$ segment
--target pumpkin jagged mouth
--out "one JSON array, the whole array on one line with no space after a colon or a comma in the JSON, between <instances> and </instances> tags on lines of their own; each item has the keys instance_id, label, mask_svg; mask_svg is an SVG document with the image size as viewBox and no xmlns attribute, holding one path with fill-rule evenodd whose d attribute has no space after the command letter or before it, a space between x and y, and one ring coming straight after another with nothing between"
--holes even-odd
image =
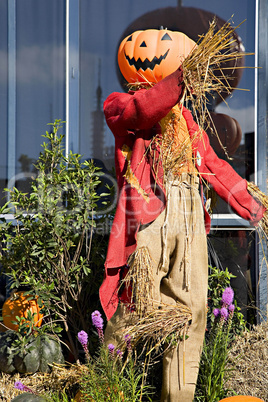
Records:
<instances>
[{"instance_id":1,"label":"pumpkin jagged mouth","mask_svg":"<svg viewBox=\"0 0 268 402\"><path fill-rule=\"evenodd\" d=\"M146 69L150 69L153 70L155 66L160 64L167 56L170 49L168 49L164 55L162 55L158 58L155 56L151 61L146 58L143 62L139 57L138 60L135 60L135 58L130 58L125 52L125 56L130 66L134 65L137 71L141 68L144 72Z\"/></svg>"}]
</instances>

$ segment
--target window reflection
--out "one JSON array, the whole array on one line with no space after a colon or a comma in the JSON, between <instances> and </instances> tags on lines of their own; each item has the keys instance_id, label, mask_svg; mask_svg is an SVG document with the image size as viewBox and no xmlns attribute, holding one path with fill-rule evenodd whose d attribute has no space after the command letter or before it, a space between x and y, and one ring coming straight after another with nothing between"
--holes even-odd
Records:
<instances>
[{"instance_id":1,"label":"window reflection","mask_svg":"<svg viewBox=\"0 0 268 402\"><path fill-rule=\"evenodd\" d=\"M24 191L29 191L29 182L34 171L33 163L38 157L41 149L40 145L43 141L42 134L50 128L46 125L56 119L65 119L65 15L64 0L55 1L51 0L44 1L40 0L22 0L14 3L14 25L7 28L15 31L15 41L14 48L16 64L15 69L15 86L13 90L17 100L12 104L7 96L4 103L9 109L14 108L15 125L15 134L13 138L9 127L5 127L5 117L2 121L2 137L11 141L8 152L6 147L1 147L9 159L5 164L11 167L8 174L1 169L1 184L6 181L3 187L15 185ZM2 38L8 39L6 34L1 37L1 48L7 42ZM7 56L7 49L4 49L4 56ZM12 66L8 66L8 74ZM6 24L8 18L3 18ZM4 26L1 24L1 31Z\"/></svg>"}]
</instances>

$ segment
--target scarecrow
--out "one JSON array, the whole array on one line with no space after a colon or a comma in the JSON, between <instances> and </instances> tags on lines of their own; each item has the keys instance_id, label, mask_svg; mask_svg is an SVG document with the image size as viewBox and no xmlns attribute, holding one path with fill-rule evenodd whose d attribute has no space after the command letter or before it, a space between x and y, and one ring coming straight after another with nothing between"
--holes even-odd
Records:
<instances>
[{"instance_id":1,"label":"scarecrow","mask_svg":"<svg viewBox=\"0 0 268 402\"><path fill-rule=\"evenodd\" d=\"M115 137L115 163L118 187L118 204L111 232L105 267L105 277L100 290L100 299L108 321L105 336L107 342L119 342L120 337L129 334L135 339L146 342L153 339L155 345L164 345L162 390L161 401L172 402L188 402L193 401L206 323L208 264L206 235L211 227L207 203L203 194L204 183L208 183L228 204L241 217L262 228L267 224L266 209L254 195L259 191L240 177L226 161L218 158L210 145L208 137L204 129L210 123L206 107L206 93L221 93L225 80L215 80L214 70L224 57L239 57L239 54L224 54L231 40L229 23L218 32L214 33L215 24L212 23L208 32L198 44L182 33L170 31L166 29L137 31L127 37L121 42L118 53L118 61L121 72L131 85L128 93L113 93L104 101L104 111L107 123ZM186 107L190 100L192 112Z\"/></svg>"}]
</instances>

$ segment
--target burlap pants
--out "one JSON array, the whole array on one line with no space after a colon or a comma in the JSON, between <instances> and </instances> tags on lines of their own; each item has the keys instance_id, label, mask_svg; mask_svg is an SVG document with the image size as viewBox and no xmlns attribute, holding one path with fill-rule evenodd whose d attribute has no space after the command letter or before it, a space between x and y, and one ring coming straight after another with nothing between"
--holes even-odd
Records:
<instances>
[{"instance_id":1,"label":"burlap pants","mask_svg":"<svg viewBox=\"0 0 268 402\"><path fill-rule=\"evenodd\" d=\"M167 185L167 208L156 220L146 227L142 227L137 236L137 248L147 246L153 261L153 275L154 279L153 294L153 299L169 304L174 304L178 301L190 307L192 314L192 321L189 328L187 340L168 350L163 357L163 372L161 402L192 402L194 395L206 324L207 283L208 277L207 242L204 226L203 210L198 189L198 179L187 174L183 174L180 179ZM108 323L105 334L106 343L117 343L122 332L122 326L127 326L127 312L121 304L116 313ZM185 348L185 377L183 373L183 348Z\"/></svg>"}]
</instances>

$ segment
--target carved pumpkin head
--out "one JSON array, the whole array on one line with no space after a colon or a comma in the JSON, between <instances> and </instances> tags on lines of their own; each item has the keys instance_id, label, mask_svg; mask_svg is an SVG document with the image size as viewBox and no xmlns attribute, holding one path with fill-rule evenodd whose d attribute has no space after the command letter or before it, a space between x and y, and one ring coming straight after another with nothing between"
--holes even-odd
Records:
<instances>
[{"instance_id":1,"label":"carved pumpkin head","mask_svg":"<svg viewBox=\"0 0 268 402\"><path fill-rule=\"evenodd\" d=\"M120 70L124 77L129 83L144 82L148 81L155 83L161 80L176 70L180 66L183 61L196 45L194 41L184 34L180 32L170 31L166 29L150 29L142 31L137 31L126 37L120 44L118 52L118 62Z\"/></svg>"}]
</instances>

